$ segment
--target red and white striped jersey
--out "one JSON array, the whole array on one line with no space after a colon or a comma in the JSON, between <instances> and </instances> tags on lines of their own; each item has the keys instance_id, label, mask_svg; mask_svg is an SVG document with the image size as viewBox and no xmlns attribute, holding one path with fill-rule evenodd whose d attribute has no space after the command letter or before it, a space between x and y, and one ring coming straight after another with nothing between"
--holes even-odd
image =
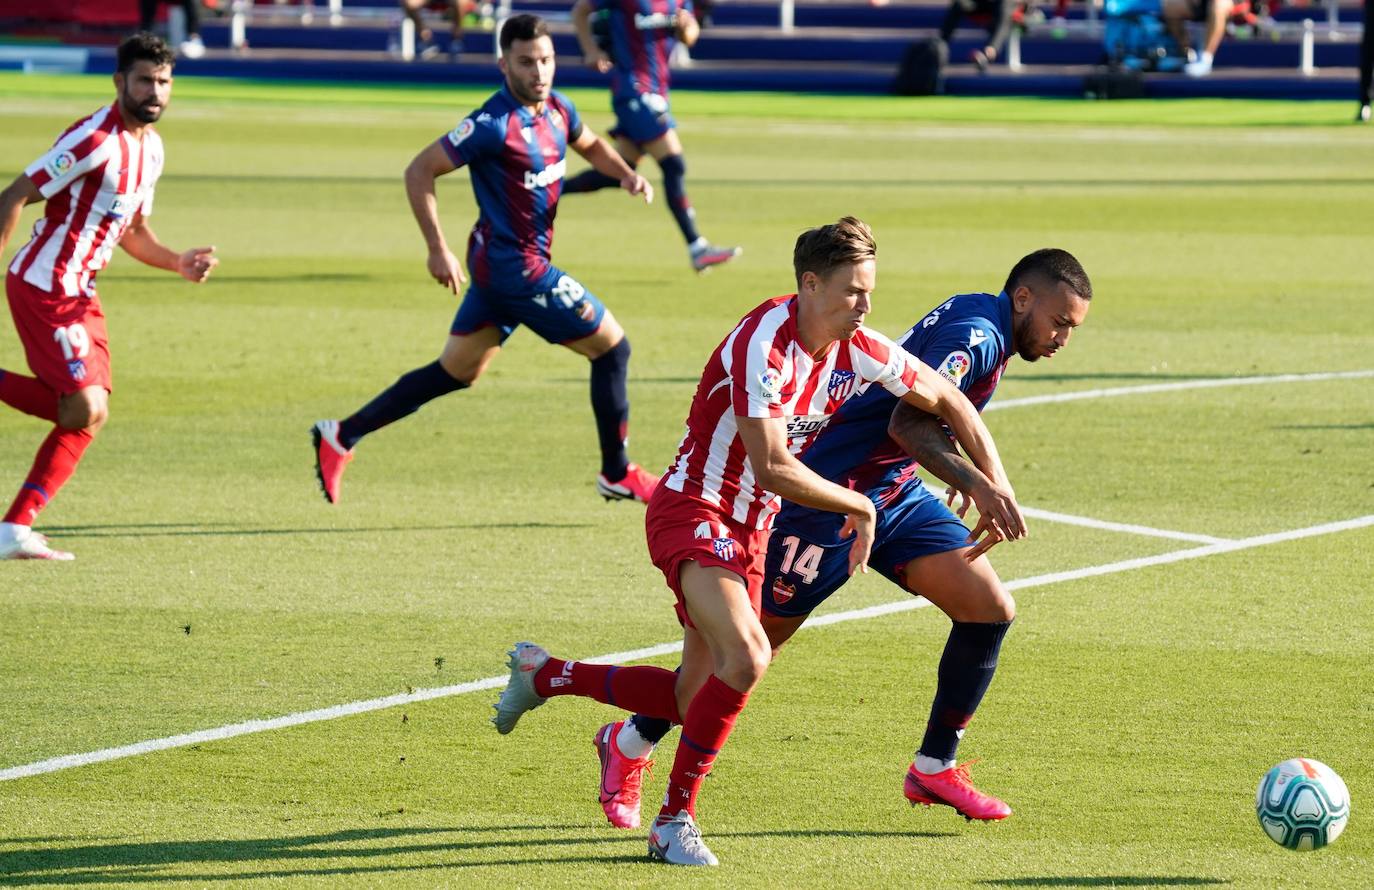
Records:
<instances>
[{"instance_id":1,"label":"red and white striped jersey","mask_svg":"<svg viewBox=\"0 0 1374 890\"><path fill-rule=\"evenodd\" d=\"M665 486L713 505L749 528L767 529L779 507L779 497L757 485L735 417L782 418L786 421L789 452L799 455L843 403L875 382L900 399L915 385L919 361L884 336L862 326L850 340L835 342L822 358L814 359L798 340L798 301L795 294L770 299L746 315L711 355L696 392L678 454L662 481Z\"/></svg>"},{"instance_id":2,"label":"red and white striped jersey","mask_svg":"<svg viewBox=\"0 0 1374 890\"><path fill-rule=\"evenodd\" d=\"M44 215L35 223L30 241L17 253L8 270L39 289L71 297L95 296L95 274L107 265L114 249L137 213L147 217L152 211L154 186L163 169L163 143L152 127L146 127L140 140L128 133L117 105L113 104L72 125L47 152L24 171L46 200Z\"/></svg>"}]
</instances>

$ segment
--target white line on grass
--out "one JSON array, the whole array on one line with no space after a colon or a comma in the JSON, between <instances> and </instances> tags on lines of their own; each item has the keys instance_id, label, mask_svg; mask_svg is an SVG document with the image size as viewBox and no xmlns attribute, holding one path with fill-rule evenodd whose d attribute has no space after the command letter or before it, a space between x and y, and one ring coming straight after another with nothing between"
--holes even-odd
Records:
<instances>
[{"instance_id":1,"label":"white line on grass","mask_svg":"<svg viewBox=\"0 0 1374 890\"><path fill-rule=\"evenodd\" d=\"M365 713L400 705L501 687L507 681L507 674L456 685L427 689L261 720L253 720L119 747L61 757L0 770L0 781L30 777L62 770L169 749ZM1354 519L1206 545L1201 547L1019 579L1006 583L1009 590L1024 589L1193 559L1367 527L1374 526L1374 514ZM924 599L912 598L882 605L819 616L810 620L804 627L817 627L912 610L929 605ZM680 641L586 659L602 663L622 663L681 651Z\"/></svg>"},{"instance_id":2,"label":"white line on grass","mask_svg":"<svg viewBox=\"0 0 1374 890\"><path fill-rule=\"evenodd\" d=\"M1209 378L1177 382L1085 390L1058 394L1049 394L1011 399L990 403L983 411L988 411L1036 405L1084 400L1187 390L1252 385L1273 384L1368 378L1374 376L1374 369L1350 371L1221 378Z\"/></svg>"}]
</instances>

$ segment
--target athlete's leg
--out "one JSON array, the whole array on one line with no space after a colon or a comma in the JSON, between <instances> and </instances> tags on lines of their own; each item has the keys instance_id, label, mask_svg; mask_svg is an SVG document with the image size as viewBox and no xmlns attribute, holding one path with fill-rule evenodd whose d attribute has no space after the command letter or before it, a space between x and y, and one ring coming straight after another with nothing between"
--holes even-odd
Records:
<instances>
[{"instance_id":1,"label":"athlete's leg","mask_svg":"<svg viewBox=\"0 0 1374 890\"><path fill-rule=\"evenodd\" d=\"M621 180L603 173L593 168L589 168L564 181L562 191L563 195L591 192L610 187L619 187ZM614 144L617 151L632 169L636 168L643 153L637 144L622 135L615 137Z\"/></svg>"},{"instance_id":2,"label":"athlete's leg","mask_svg":"<svg viewBox=\"0 0 1374 890\"><path fill-rule=\"evenodd\" d=\"M49 422L56 424L58 419L59 396L57 392L39 379L0 369L0 401L19 411Z\"/></svg>"},{"instance_id":3,"label":"athlete's leg","mask_svg":"<svg viewBox=\"0 0 1374 890\"><path fill-rule=\"evenodd\" d=\"M90 386L58 398L55 425L39 448L26 480L2 520L7 525L31 527L37 516L72 476L83 454L108 416L108 393L103 386ZM15 529L6 529L6 535L13 536Z\"/></svg>"},{"instance_id":4,"label":"athlete's leg","mask_svg":"<svg viewBox=\"0 0 1374 890\"><path fill-rule=\"evenodd\" d=\"M922 761L923 767L949 768L954 762L959 741L993 678L1003 637L1015 616L1015 604L985 556L969 564L962 549L920 557L908 563L903 572L906 589L930 600L952 619L952 627L939 665L937 688L927 729L918 753L931 761Z\"/></svg>"},{"instance_id":5,"label":"athlete's leg","mask_svg":"<svg viewBox=\"0 0 1374 890\"><path fill-rule=\"evenodd\" d=\"M597 428L601 457L601 469L597 482L598 492L608 499L627 499L647 502L658 479L629 460L627 452L629 409L627 382L631 346L618 322L609 310L605 310L600 325L591 335L566 343L566 347L590 359L590 400Z\"/></svg>"},{"instance_id":6,"label":"athlete's leg","mask_svg":"<svg viewBox=\"0 0 1374 890\"><path fill-rule=\"evenodd\" d=\"M362 407L339 423L339 444L349 450L365 436L413 413L426 403L445 394L470 387L499 352L502 336L501 328L487 327L466 335L450 335L438 360L408 372Z\"/></svg>"},{"instance_id":7,"label":"athlete's leg","mask_svg":"<svg viewBox=\"0 0 1374 890\"><path fill-rule=\"evenodd\" d=\"M696 225L696 215L686 191L685 182L686 164L682 146L675 128L670 124L666 132L644 144L643 150L655 159L663 175L665 201L689 249L689 256L695 269L700 271L728 261L742 252L738 247L716 247L700 234Z\"/></svg>"}]
</instances>

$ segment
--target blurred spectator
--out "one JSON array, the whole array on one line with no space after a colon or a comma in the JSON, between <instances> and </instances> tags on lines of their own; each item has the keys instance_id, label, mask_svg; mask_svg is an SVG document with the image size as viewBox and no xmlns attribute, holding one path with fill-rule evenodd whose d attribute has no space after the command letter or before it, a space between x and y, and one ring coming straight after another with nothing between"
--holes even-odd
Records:
<instances>
[{"instance_id":1,"label":"blurred spectator","mask_svg":"<svg viewBox=\"0 0 1374 890\"><path fill-rule=\"evenodd\" d=\"M434 43L432 31L423 21L421 14L422 10L431 5L431 0L400 0L400 6L405 15L414 23L416 36L421 48L418 54L420 58L430 58L439 53L439 47ZM461 52L463 41L463 24L465 11L475 11L477 5L469 0L444 0L443 5L447 6L452 17L451 28L450 58L456 60Z\"/></svg>"},{"instance_id":2,"label":"blurred spectator","mask_svg":"<svg viewBox=\"0 0 1374 890\"><path fill-rule=\"evenodd\" d=\"M179 54L189 59L198 59L204 56L206 50L199 31L200 7L198 0L140 0L140 31L152 32L156 16L160 2L175 2L181 5L185 13L186 35L178 47Z\"/></svg>"},{"instance_id":3,"label":"blurred spectator","mask_svg":"<svg viewBox=\"0 0 1374 890\"><path fill-rule=\"evenodd\" d=\"M1233 6L1232 0L1163 0L1163 17L1166 25L1188 59L1183 71L1189 76L1202 77L1210 74L1213 66L1214 55L1223 37ZM1205 23L1205 33L1203 51L1197 55L1191 48L1188 24L1190 20Z\"/></svg>"},{"instance_id":4,"label":"blurred spectator","mask_svg":"<svg viewBox=\"0 0 1374 890\"><path fill-rule=\"evenodd\" d=\"M1001 47L1009 35L1013 16L1019 0L952 0L941 27L940 37L947 45L965 15L988 28L988 37L983 47L972 51L969 59L976 64L980 71L986 71L990 63L996 59Z\"/></svg>"},{"instance_id":5,"label":"blurred spectator","mask_svg":"<svg viewBox=\"0 0 1374 890\"><path fill-rule=\"evenodd\" d=\"M1360 62L1360 108L1356 119L1360 122L1369 122L1371 118L1371 105L1374 101L1374 33L1371 29L1371 20L1374 16L1374 0L1365 0L1364 6L1363 31Z\"/></svg>"}]
</instances>

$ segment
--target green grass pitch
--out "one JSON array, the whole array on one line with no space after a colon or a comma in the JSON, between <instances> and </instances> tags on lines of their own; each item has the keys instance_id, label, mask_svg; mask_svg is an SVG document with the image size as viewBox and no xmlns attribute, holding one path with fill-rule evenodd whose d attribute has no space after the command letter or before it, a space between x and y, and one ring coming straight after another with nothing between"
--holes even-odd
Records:
<instances>
[{"instance_id":1,"label":"green grass pitch","mask_svg":"<svg viewBox=\"0 0 1374 890\"><path fill-rule=\"evenodd\" d=\"M558 700L500 738L488 724L490 690L0 782L0 886L797 887L1374 887L1372 526L1180 561L1024 587L997 678L962 747L979 781L1016 808L1005 824L968 824L949 811L909 810L899 783L923 727L947 621L932 608L825 626L798 635L756 693L702 797L701 823L724 868L711 874L673 872L645 860L644 833L611 830L596 805L592 731L616 712L590 702ZM315 419L347 414L401 373L436 356L456 301L429 280L399 177L410 157L480 101L482 91L250 84L182 79L161 129L169 152L152 225L174 247L215 243L223 264L201 289L119 255L100 281L116 362L112 419L40 526L79 557L72 565L0 565L0 769L231 724L496 676L511 641L528 638L580 658L676 639L670 596L644 553L641 508L594 496L595 446L583 360L517 333L484 381L363 442L335 508L316 493L306 430ZM1083 259L1098 292L1087 324L1054 362L1013 364L994 403L1094 389L1374 368L1374 143L1339 104L853 99L682 94L675 101L703 232L746 249L736 264L696 278L666 211L609 193L569 198L561 206L554 258L612 306L632 338L632 456L654 469L667 465L704 358L743 311L790 286L790 244L802 228L853 213L873 224L881 247L873 326L894 336L951 293L999 288L1014 260L1037 246L1065 246ZM1190 389L1008 408L987 414L1023 505L1098 520L1240 541L1374 514L1374 377ZM1292 755L1324 760L1349 783L1354 812L1344 836L1326 851L1295 855L1266 840L1252 812L1255 787L1267 768ZM108 80L0 75L0 177L7 181L69 123L109 99ZM1038 520L1029 540L992 551L1008 582L1197 547L1193 542ZM0 490L10 497L44 432L41 423L0 410ZM475 212L462 172L439 186L449 240L461 244ZM876 575L852 582L826 613L905 599ZM611 121L603 92L573 92L586 121L603 132ZM17 338L0 323L0 367L24 368ZM667 756L645 791L650 809L666 781Z\"/></svg>"}]
</instances>

